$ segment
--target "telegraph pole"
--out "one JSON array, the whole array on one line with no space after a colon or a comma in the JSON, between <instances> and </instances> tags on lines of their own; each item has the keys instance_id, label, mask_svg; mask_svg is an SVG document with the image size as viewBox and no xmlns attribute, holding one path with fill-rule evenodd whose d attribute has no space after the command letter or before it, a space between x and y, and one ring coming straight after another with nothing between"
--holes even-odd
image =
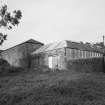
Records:
<instances>
[{"instance_id":1,"label":"telegraph pole","mask_svg":"<svg viewBox=\"0 0 105 105\"><path fill-rule=\"evenodd\" d=\"M103 70L105 70L105 51L103 55ZM105 45L104 39L105 40L105 36L103 35L103 47ZM104 71L105 72L105 71Z\"/></svg>"},{"instance_id":2,"label":"telegraph pole","mask_svg":"<svg viewBox=\"0 0 105 105\"><path fill-rule=\"evenodd\" d=\"M105 42L104 44L105 40L105 36L103 34L103 45L105 45Z\"/></svg>"}]
</instances>

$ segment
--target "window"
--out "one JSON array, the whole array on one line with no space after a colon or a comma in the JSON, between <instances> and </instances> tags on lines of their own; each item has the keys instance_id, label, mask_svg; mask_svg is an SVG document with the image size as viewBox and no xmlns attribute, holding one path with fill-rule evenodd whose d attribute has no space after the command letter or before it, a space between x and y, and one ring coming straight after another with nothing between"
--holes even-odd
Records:
<instances>
[{"instance_id":1,"label":"window","mask_svg":"<svg viewBox=\"0 0 105 105\"><path fill-rule=\"evenodd\" d=\"M84 58L84 51L82 51L82 58Z\"/></svg>"},{"instance_id":2,"label":"window","mask_svg":"<svg viewBox=\"0 0 105 105\"><path fill-rule=\"evenodd\" d=\"M92 56L93 58L95 54L93 53L95 52L92 52Z\"/></svg>"},{"instance_id":3,"label":"window","mask_svg":"<svg viewBox=\"0 0 105 105\"><path fill-rule=\"evenodd\" d=\"M91 57L91 52L89 52L89 57Z\"/></svg>"},{"instance_id":4,"label":"window","mask_svg":"<svg viewBox=\"0 0 105 105\"><path fill-rule=\"evenodd\" d=\"M80 50L78 50L78 58L80 58Z\"/></svg>"},{"instance_id":5,"label":"window","mask_svg":"<svg viewBox=\"0 0 105 105\"><path fill-rule=\"evenodd\" d=\"M85 58L85 51L83 51L83 58Z\"/></svg>"},{"instance_id":6,"label":"window","mask_svg":"<svg viewBox=\"0 0 105 105\"><path fill-rule=\"evenodd\" d=\"M87 58L87 51L85 51L85 58Z\"/></svg>"},{"instance_id":7,"label":"window","mask_svg":"<svg viewBox=\"0 0 105 105\"><path fill-rule=\"evenodd\" d=\"M82 51L80 49L80 58L82 58Z\"/></svg>"},{"instance_id":8,"label":"window","mask_svg":"<svg viewBox=\"0 0 105 105\"><path fill-rule=\"evenodd\" d=\"M87 50L86 52L86 58L90 57L89 56L89 52Z\"/></svg>"}]
</instances>

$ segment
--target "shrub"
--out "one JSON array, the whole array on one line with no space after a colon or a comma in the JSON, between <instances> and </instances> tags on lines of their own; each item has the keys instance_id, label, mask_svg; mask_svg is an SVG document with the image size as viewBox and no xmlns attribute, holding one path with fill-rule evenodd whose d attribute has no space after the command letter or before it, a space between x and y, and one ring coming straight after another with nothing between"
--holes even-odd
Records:
<instances>
[{"instance_id":1,"label":"shrub","mask_svg":"<svg viewBox=\"0 0 105 105\"><path fill-rule=\"evenodd\" d=\"M8 74L9 72L9 74L13 73L17 73L25 71L25 69L21 67L14 67L9 65L8 62L4 61L1 61L0 59L0 72L1 76L3 74ZM3 63L2 64L2 62L3 62Z\"/></svg>"},{"instance_id":2,"label":"shrub","mask_svg":"<svg viewBox=\"0 0 105 105\"><path fill-rule=\"evenodd\" d=\"M6 60L2 59L0 59L0 66L10 66L8 62Z\"/></svg>"},{"instance_id":3,"label":"shrub","mask_svg":"<svg viewBox=\"0 0 105 105\"><path fill-rule=\"evenodd\" d=\"M11 66L10 65L6 60L2 59L0 59L0 74L3 73L7 72L7 68Z\"/></svg>"},{"instance_id":4,"label":"shrub","mask_svg":"<svg viewBox=\"0 0 105 105\"><path fill-rule=\"evenodd\" d=\"M7 71L10 73L17 73L25 70L23 69L25 68L17 67L9 66L11 67L7 68Z\"/></svg>"}]
</instances>

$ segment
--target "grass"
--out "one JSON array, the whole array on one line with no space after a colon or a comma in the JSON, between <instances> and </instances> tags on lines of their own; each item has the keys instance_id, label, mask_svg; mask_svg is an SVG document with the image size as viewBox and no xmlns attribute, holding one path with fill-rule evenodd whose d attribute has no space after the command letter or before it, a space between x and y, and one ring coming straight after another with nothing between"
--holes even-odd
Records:
<instances>
[{"instance_id":1,"label":"grass","mask_svg":"<svg viewBox=\"0 0 105 105\"><path fill-rule=\"evenodd\" d=\"M104 73L85 73L66 71L39 73L37 73L33 71L29 71L31 72L24 73L16 76L11 76L1 77L0 80L0 105L104 105L105 103L105 77Z\"/></svg>"}]
</instances>

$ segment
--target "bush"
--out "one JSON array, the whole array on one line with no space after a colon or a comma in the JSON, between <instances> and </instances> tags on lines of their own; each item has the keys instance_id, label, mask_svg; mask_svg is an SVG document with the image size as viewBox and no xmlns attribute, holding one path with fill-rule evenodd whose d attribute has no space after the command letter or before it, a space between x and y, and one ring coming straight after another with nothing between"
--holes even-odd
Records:
<instances>
[{"instance_id":1,"label":"bush","mask_svg":"<svg viewBox=\"0 0 105 105\"><path fill-rule=\"evenodd\" d=\"M11 66L10 65L6 60L2 59L0 59L0 74L3 73L7 72L7 68Z\"/></svg>"},{"instance_id":2,"label":"bush","mask_svg":"<svg viewBox=\"0 0 105 105\"><path fill-rule=\"evenodd\" d=\"M16 67L10 66L11 67L7 68L8 73L17 73L25 70L25 69L20 67Z\"/></svg>"},{"instance_id":3,"label":"bush","mask_svg":"<svg viewBox=\"0 0 105 105\"><path fill-rule=\"evenodd\" d=\"M6 60L2 59L0 59L0 66L10 66L10 65Z\"/></svg>"},{"instance_id":4,"label":"bush","mask_svg":"<svg viewBox=\"0 0 105 105\"><path fill-rule=\"evenodd\" d=\"M2 65L1 67L0 65L0 73L1 75L6 74L10 74L17 73L25 71L25 69L20 67L14 67L9 65L7 66Z\"/></svg>"}]
</instances>

